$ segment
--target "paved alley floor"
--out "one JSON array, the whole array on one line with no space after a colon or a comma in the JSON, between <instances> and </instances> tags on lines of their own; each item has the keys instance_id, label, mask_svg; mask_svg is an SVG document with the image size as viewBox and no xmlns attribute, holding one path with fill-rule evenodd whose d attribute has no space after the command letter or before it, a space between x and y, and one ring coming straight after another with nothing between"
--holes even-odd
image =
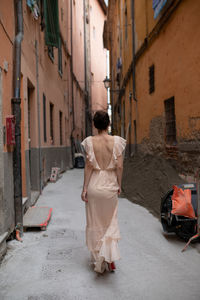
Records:
<instances>
[{"instance_id":1,"label":"paved alley floor","mask_svg":"<svg viewBox=\"0 0 200 300\"><path fill-rule=\"evenodd\" d=\"M94 273L89 263L90 256L85 245L85 207L80 198L83 178L83 170L74 169L66 172L57 183L49 183L44 190L37 203L38 206L48 206L53 208L52 218L46 231L28 231L24 234L23 243L12 241L8 243L8 251L0 267L0 299L35 300L41 299L50 300L81 300L89 299L93 300L108 299L123 300L127 299L140 300L172 300L200 300L200 252L198 244L192 245L182 254L181 250L185 244L174 236L168 238L163 235L160 222L150 214L147 210L124 199L119 199L119 223L122 238L120 242L121 260L116 264L117 268L116 273L107 273L101 276Z\"/></svg>"}]
</instances>

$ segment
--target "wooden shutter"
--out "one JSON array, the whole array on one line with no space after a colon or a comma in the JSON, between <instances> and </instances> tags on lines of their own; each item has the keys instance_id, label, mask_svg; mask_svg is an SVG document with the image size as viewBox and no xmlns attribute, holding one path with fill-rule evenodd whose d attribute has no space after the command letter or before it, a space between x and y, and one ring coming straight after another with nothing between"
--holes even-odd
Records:
<instances>
[{"instance_id":1,"label":"wooden shutter","mask_svg":"<svg viewBox=\"0 0 200 300\"><path fill-rule=\"evenodd\" d=\"M45 41L46 45L51 46L58 48L59 46L59 21L58 4L58 0L44 0L44 6L45 26Z\"/></svg>"},{"instance_id":2,"label":"wooden shutter","mask_svg":"<svg viewBox=\"0 0 200 300\"><path fill-rule=\"evenodd\" d=\"M164 101L165 109L166 128L166 143L171 145L176 143L176 125L175 110L174 97L171 98Z\"/></svg>"}]
</instances>

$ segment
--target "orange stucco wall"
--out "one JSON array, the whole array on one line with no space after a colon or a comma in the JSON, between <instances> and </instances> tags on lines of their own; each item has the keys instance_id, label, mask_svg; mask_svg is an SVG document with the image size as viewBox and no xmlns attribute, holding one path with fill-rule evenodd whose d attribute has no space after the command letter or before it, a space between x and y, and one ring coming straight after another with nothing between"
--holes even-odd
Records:
<instances>
[{"instance_id":1,"label":"orange stucco wall","mask_svg":"<svg viewBox=\"0 0 200 300\"><path fill-rule=\"evenodd\" d=\"M119 89L126 88L123 94L118 101L118 95L113 92L114 128L114 133L121 134L128 138L130 144L136 143L140 144L152 139L154 143L165 147L165 121L164 100L174 96L175 104L177 142L180 143L187 140L198 139L198 131L200 127L200 107L198 99L199 91L199 37L199 28L198 24L200 17L199 1L182 1L174 10L160 30L159 29L161 22L170 9L166 6L155 21L153 14L152 1L139 0L135 0L134 14L136 67L135 71L136 91L136 96L137 102L129 97L133 90L133 80L131 66L133 57L132 48L132 30L127 30L128 39L125 39L125 12L127 4L127 23L132 25L131 12L131 1L110 1L109 7L108 22L110 22L109 33L110 38L109 42L109 46L111 53L111 76L113 88L117 88L116 79L117 70L116 63L121 52L122 64L121 70L118 70L120 81ZM149 68L153 63L155 67L155 91L149 95ZM135 141L134 124L134 119L137 126L137 141ZM116 30L117 26L120 28L121 32ZM138 53L142 50L142 54Z\"/></svg>"},{"instance_id":2,"label":"orange stucco wall","mask_svg":"<svg viewBox=\"0 0 200 300\"><path fill-rule=\"evenodd\" d=\"M1 13L0 18L1 22L0 29L1 44L0 59L0 66L3 70L2 74L3 78L2 80L3 86L2 90L3 98L3 123L5 126L5 118L6 116L11 114L12 113L11 109L12 87L12 83L13 61L13 45L15 32L14 31L14 8L12 0L8 2L4 0L0 2L0 11ZM4 67L5 64L8 64L8 71L5 70ZM10 16L9 18L7 17L8 13L8 11ZM7 151L7 148L5 147L5 151Z\"/></svg>"},{"instance_id":3,"label":"orange stucco wall","mask_svg":"<svg viewBox=\"0 0 200 300\"><path fill-rule=\"evenodd\" d=\"M92 92L91 90L92 98L92 113L94 114L95 111L100 109L107 110L107 93L105 88L103 82L106 76L106 49L103 48L103 31L104 21L106 17L97 0L91 2L90 7L90 29L91 51L91 86Z\"/></svg>"},{"instance_id":4,"label":"orange stucco wall","mask_svg":"<svg viewBox=\"0 0 200 300\"><path fill-rule=\"evenodd\" d=\"M199 81L200 76L199 65L199 41L198 37L200 33L199 26L200 10L198 1L194 0L191 6L191 1L184 1L175 12L170 20L152 44L142 56L138 62L136 68L136 80L138 103L138 113L139 117L138 132L139 144L143 138L149 136L149 125L152 119L157 116L164 116L164 100L174 96L175 98L175 108L177 131L177 137L180 142L184 137L192 138L192 131L199 129L199 125L200 107L198 99L200 90ZM149 79L148 68L154 63L155 67L155 92L149 96ZM190 119L194 120L193 128L190 127Z\"/></svg>"},{"instance_id":5,"label":"orange stucco wall","mask_svg":"<svg viewBox=\"0 0 200 300\"><path fill-rule=\"evenodd\" d=\"M45 44L44 35L40 25L41 19L35 20L25 0L23 4L24 37L22 43L21 74L21 143L23 190L23 196L27 196L28 191L27 188L28 177L27 164L27 154L30 149L48 149L70 147L71 143L70 138L72 134L75 139L82 140L85 136L85 99L84 90L85 86L84 69L84 22L83 1L72 1L73 25L72 27L73 31L72 37L73 53L71 47L71 1L67 1L59 0L59 20L60 30L62 37L62 75L58 69L58 49L54 48L54 59L49 58L48 48ZM94 0L90 2L92 11L90 12L91 20L90 28L96 27L96 39L93 39L93 33L91 28L91 51L90 55L92 74L89 80L93 79L94 86L92 86L92 107L95 110L101 108L107 108L107 104L106 91L102 82L106 75L106 51L103 47L102 37L103 27L105 16L97 0ZM8 1L2 0L0 4L1 19L0 30L1 43L0 60L0 67L4 70L4 66L8 63L8 70L3 71L3 122L5 126L5 116L12 114L11 103L13 83L12 81L13 65L13 49L15 33L15 21L13 1ZM50 130L50 103L54 104L53 119L53 125L54 137L52 142ZM43 94L46 98L46 142L44 138ZM60 143L60 128L59 113L62 112L62 146ZM72 93L72 87L74 98L74 121L75 127L72 132L73 120ZM72 86L71 65L71 54L73 58L73 84ZM12 148L5 145L4 150L12 151ZM99 65L98 61L104 61Z\"/></svg>"},{"instance_id":6,"label":"orange stucco wall","mask_svg":"<svg viewBox=\"0 0 200 300\"><path fill-rule=\"evenodd\" d=\"M54 60L52 61L48 54L48 50L44 40L44 30L42 33L40 26L40 20L35 20L25 2L23 2L24 33L24 37L22 45L22 64L21 71L23 75L22 88L22 147L22 161L23 191L23 195L26 196L26 174L25 151L31 148L38 148L40 142L40 147L61 147L70 145L70 138L72 118L69 112L71 109L71 89L70 78L69 57L64 49L64 45L62 43L62 63L63 73L61 76L58 70L58 49L54 48ZM61 1L59 1L59 15L62 9L62 19L60 15L60 29L63 36L64 40L68 39L69 32L66 30L67 26L67 16L69 8ZM44 140L43 111L43 93L46 97L46 127L47 141ZM52 141L50 131L50 103L54 104L53 121L53 129L54 133L53 144ZM60 135L59 112L62 111L62 138L63 142L60 146ZM30 102L30 120L29 122L28 106L28 102ZM30 129L30 139L28 139L28 133ZM38 74L35 72L38 66ZM39 137L39 130L40 132L40 140ZM37 54L38 56L38 63L37 60ZM28 88L30 92L28 94ZM40 111L39 116L38 111Z\"/></svg>"}]
</instances>

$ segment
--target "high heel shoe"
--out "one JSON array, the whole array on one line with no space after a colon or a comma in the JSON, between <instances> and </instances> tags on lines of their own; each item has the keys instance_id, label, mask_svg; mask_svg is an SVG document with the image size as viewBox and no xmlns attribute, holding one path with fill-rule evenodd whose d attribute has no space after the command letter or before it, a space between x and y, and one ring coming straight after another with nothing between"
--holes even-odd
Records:
<instances>
[{"instance_id":1,"label":"high heel shoe","mask_svg":"<svg viewBox=\"0 0 200 300\"><path fill-rule=\"evenodd\" d=\"M112 261L111 266L112 270L114 271L116 268L114 261L113 263Z\"/></svg>"},{"instance_id":2,"label":"high heel shoe","mask_svg":"<svg viewBox=\"0 0 200 300\"><path fill-rule=\"evenodd\" d=\"M110 272L114 272L116 268L116 267L114 262L110 263L107 263L108 269Z\"/></svg>"}]
</instances>

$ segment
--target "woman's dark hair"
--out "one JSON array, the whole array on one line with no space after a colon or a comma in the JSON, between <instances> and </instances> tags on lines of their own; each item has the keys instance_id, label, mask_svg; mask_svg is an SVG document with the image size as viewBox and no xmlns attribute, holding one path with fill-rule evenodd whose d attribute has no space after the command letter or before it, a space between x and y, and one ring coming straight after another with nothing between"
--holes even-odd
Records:
<instances>
[{"instance_id":1,"label":"woman's dark hair","mask_svg":"<svg viewBox=\"0 0 200 300\"><path fill-rule=\"evenodd\" d=\"M93 120L95 128L97 128L99 130L106 130L110 124L110 121L109 116L107 112L102 110L98 110L97 112L96 110L95 116L94 114Z\"/></svg>"}]
</instances>

